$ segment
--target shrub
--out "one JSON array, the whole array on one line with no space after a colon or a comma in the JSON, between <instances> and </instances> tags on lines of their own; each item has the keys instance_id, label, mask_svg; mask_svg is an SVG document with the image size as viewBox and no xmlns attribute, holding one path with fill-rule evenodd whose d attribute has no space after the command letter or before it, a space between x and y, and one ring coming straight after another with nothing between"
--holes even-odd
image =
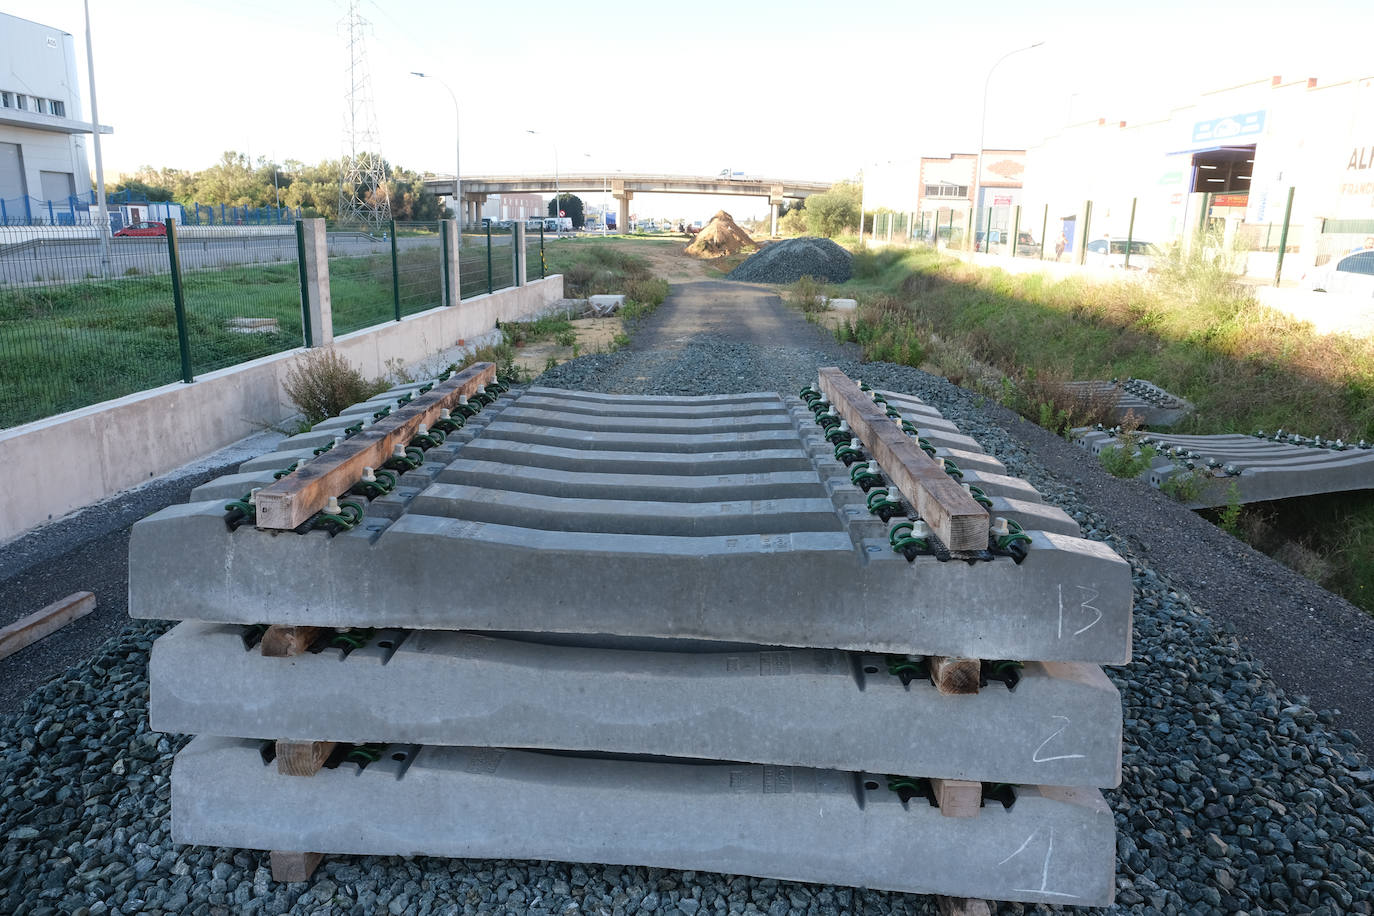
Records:
<instances>
[{"instance_id":1,"label":"shrub","mask_svg":"<svg viewBox=\"0 0 1374 916\"><path fill-rule=\"evenodd\" d=\"M1161 491L1172 498L1181 502L1194 502L1201 496L1204 485L1204 477L1193 471L1181 471L1164 480L1160 487Z\"/></svg>"},{"instance_id":2,"label":"shrub","mask_svg":"<svg viewBox=\"0 0 1374 916\"><path fill-rule=\"evenodd\" d=\"M384 380L368 380L333 349L314 349L307 352L301 360L287 372L284 386L288 396L312 426L354 404L367 399L389 387Z\"/></svg>"},{"instance_id":3,"label":"shrub","mask_svg":"<svg viewBox=\"0 0 1374 916\"><path fill-rule=\"evenodd\" d=\"M554 336L555 341L561 346L566 347L571 347L575 345L577 340L576 332L571 328L556 332Z\"/></svg>"},{"instance_id":4,"label":"shrub","mask_svg":"<svg viewBox=\"0 0 1374 916\"><path fill-rule=\"evenodd\" d=\"M1106 446L1098 455L1099 462L1112 476L1125 479L1134 479L1146 471L1157 454L1156 450L1150 446L1138 446L1129 441L1120 445Z\"/></svg>"}]
</instances>

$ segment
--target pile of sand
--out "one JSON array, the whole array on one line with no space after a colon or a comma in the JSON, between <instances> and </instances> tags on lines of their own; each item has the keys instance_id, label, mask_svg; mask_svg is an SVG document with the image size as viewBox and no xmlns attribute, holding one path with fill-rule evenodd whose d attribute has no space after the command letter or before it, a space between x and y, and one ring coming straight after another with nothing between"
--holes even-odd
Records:
<instances>
[{"instance_id":1,"label":"pile of sand","mask_svg":"<svg viewBox=\"0 0 1374 916\"><path fill-rule=\"evenodd\" d=\"M746 231L741 228L726 211L721 210L717 212L711 220L685 249L686 253L698 258L711 259L735 254L747 248L754 248L755 244Z\"/></svg>"}]
</instances>

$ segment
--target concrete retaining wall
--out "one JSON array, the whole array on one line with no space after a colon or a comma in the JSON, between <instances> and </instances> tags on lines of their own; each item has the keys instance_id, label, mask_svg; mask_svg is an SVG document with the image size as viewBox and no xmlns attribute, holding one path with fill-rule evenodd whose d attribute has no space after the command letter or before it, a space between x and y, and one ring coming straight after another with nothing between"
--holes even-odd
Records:
<instances>
[{"instance_id":1,"label":"concrete retaining wall","mask_svg":"<svg viewBox=\"0 0 1374 916\"><path fill-rule=\"evenodd\" d=\"M299 348L200 376L193 384L175 383L0 431L0 463L18 480L34 481L34 486L9 487L0 492L0 543L36 526L144 482L280 421L296 412L282 388L287 373L309 351ZM384 374L391 359L409 365L438 356L463 341L471 341L494 329L496 322L529 318L563 296L563 276L558 275L466 300L456 307L438 308L334 339L334 348L369 378Z\"/></svg>"}]
</instances>

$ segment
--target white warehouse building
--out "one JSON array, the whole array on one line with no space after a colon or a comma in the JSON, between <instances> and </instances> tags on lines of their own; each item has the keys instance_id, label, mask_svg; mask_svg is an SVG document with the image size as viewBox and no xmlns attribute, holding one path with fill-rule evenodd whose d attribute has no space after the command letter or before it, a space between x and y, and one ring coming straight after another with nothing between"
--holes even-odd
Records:
<instances>
[{"instance_id":1,"label":"white warehouse building","mask_svg":"<svg viewBox=\"0 0 1374 916\"><path fill-rule=\"evenodd\" d=\"M87 221L92 185L87 149L93 126L86 119L78 82L73 35L55 28L0 12L0 224L18 224Z\"/></svg>"}]
</instances>

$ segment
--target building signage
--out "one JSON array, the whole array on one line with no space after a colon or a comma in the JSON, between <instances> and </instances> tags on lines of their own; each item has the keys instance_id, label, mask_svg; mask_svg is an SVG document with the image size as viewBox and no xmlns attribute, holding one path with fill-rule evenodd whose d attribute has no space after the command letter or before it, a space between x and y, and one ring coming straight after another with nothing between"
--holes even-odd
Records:
<instances>
[{"instance_id":1,"label":"building signage","mask_svg":"<svg viewBox=\"0 0 1374 916\"><path fill-rule=\"evenodd\" d=\"M1261 135L1264 130L1266 114L1265 110L1261 110L1204 121L1195 122L1193 126L1192 139L1194 144L1214 143Z\"/></svg>"},{"instance_id":2,"label":"building signage","mask_svg":"<svg viewBox=\"0 0 1374 916\"><path fill-rule=\"evenodd\" d=\"M1213 207L1225 207L1227 208L1238 207L1242 208L1247 206L1248 202L1248 193L1241 193L1239 194L1217 194L1212 200Z\"/></svg>"},{"instance_id":3,"label":"building signage","mask_svg":"<svg viewBox=\"0 0 1374 916\"><path fill-rule=\"evenodd\" d=\"M993 198L993 206L1012 206L1012 198L1009 196L999 196Z\"/></svg>"}]
</instances>

